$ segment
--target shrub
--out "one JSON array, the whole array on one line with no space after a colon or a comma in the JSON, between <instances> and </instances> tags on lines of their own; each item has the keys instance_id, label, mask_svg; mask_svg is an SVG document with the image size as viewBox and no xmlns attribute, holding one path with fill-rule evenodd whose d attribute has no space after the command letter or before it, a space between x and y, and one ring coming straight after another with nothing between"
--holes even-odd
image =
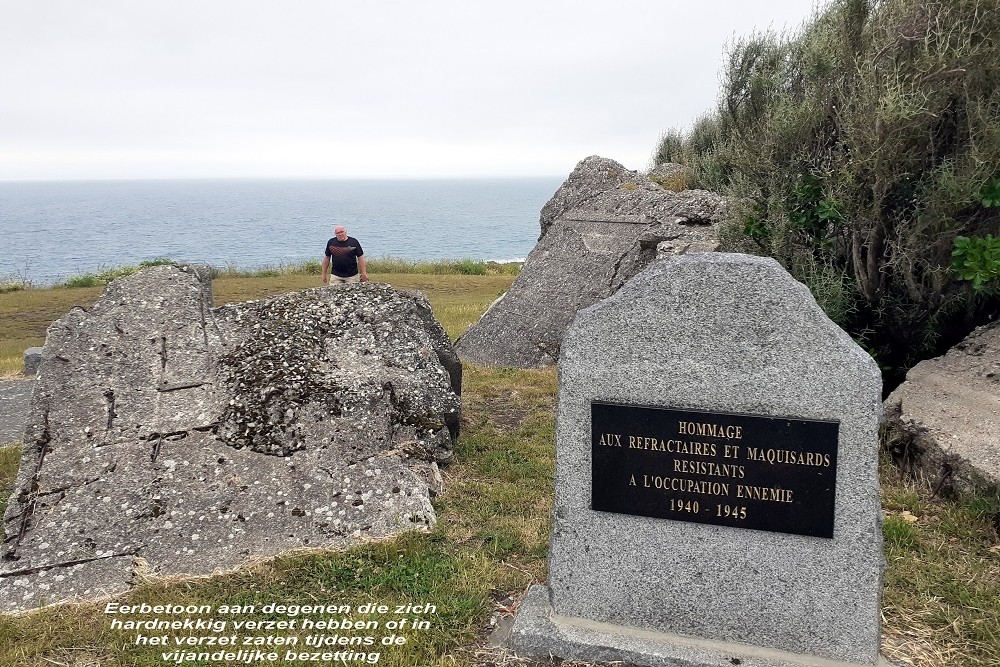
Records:
<instances>
[{"instance_id":1,"label":"shrub","mask_svg":"<svg viewBox=\"0 0 1000 667\"><path fill-rule=\"evenodd\" d=\"M394 258L374 258L367 261L369 274L433 274L442 275L451 274L474 275L517 275L520 269L520 262L504 262L484 261L468 259L454 260L441 260L429 262L423 262Z\"/></svg>"},{"instance_id":2,"label":"shrub","mask_svg":"<svg viewBox=\"0 0 1000 667\"><path fill-rule=\"evenodd\" d=\"M63 284L67 287L72 288L76 288L93 287L102 284L94 274L90 274L86 274L68 277Z\"/></svg>"},{"instance_id":3,"label":"shrub","mask_svg":"<svg viewBox=\"0 0 1000 667\"><path fill-rule=\"evenodd\" d=\"M486 273L489 275L518 275L522 266L522 262L511 261L509 262L502 262L488 261L486 264Z\"/></svg>"},{"instance_id":4,"label":"shrub","mask_svg":"<svg viewBox=\"0 0 1000 667\"><path fill-rule=\"evenodd\" d=\"M653 166L665 163L681 163L684 159L684 136L679 130L669 130L661 136L659 143L653 157Z\"/></svg>"},{"instance_id":5,"label":"shrub","mask_svg":"<svg viewBox=\"0 0 1000 667\"><path fill-rule=\"evenodd\" d=\"M955 341L998 309L997 293L985 299L980 288L995 276L995 259L975 241L955 243L957 238L986 239L1000 234L1000 43L1000 0L954 0L928 3L921 0L835 0L793 35L757 34L738 40L730 47L718 107L697 122L678 148L672 139L668 151L681 153L697 186L713 188L733 197L722 234L726 248L773 256L813 290L830 315L896 373Z\"/></svg>"},{"instance_id":6,"label":"shrub","mask_svg":"<svg viewBox=\"0 0 1000 667\"><path fill-rule=\"evenodd\" d=\"M456 262L456 267L459 273L465 275L486 275L487 272L485 263L481 261L476 261L469 259L463 259Z\"/></svg>"},{"instance_id":7,"label":"shrub","mask_svg":"<svg viewBox=\"0 0 1000 667\"><path fill-rule=\"evenodd\" d=\"M95 274L88 273L67 278L64 282L64 286L73 288L92 287L106 284L114 279L132 274L144 268L155 266L174 264L173 260L162 258L157 258L152 260L143 260L137 265L106 268Z\"/></svg>"},{"instance_id":8,"label":"shrub","mask_svg":"<svg viewBox=\"0 0 1000 667\"><path fill-rule=\"evenodd\" d=\"M989 234L985 237L971 238L960 236L956 237L954 241L953 260L952 267L962 280L971 281L973 289L978 291L1000 276L1000 239Z\"/></svg>"},{"instance_id":9,"label":"shrub","mask_svg":"<svg viewBox=\"0 0 1000 667\"><path fill-rule=\"evenodd\" d=\"M317 275L321 274L322 268L322 263L318 260L307 260L301 264L300 269L302 272L308 275Z\"/></svg>"}]
</instances>

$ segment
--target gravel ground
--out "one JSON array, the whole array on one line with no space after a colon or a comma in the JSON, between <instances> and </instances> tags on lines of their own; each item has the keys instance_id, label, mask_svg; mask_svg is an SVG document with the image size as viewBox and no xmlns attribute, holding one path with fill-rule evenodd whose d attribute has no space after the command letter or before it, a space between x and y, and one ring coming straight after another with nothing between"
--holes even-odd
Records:
<instances>
[{"instance_id":1,"label":"gravel ground","mask_svg":"<svg viewBox=\"0 0 1000 667\"><path fill-rule=\"evenodd\" d=\"M0 380L0 446L14 442L19 442L22 438L29 405L30 396L33 385L33 380Z\"/></svg>"}]
</instances>

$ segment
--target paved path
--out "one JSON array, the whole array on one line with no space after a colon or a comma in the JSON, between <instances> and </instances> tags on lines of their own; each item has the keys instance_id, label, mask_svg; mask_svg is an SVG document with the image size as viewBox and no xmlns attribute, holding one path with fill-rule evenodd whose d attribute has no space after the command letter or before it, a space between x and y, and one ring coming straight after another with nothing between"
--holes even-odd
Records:
<instances>
[{"instance_id":1,"label":"paved path","mask_svg":"<svg viewBox=\"0 0 1000 667\"><path fill-rule=\"evenodd\" d=\"M0 446L21 440L27 416L31 391L33 387L33 380L0 380Z\"/></svg>"}]
</instances>

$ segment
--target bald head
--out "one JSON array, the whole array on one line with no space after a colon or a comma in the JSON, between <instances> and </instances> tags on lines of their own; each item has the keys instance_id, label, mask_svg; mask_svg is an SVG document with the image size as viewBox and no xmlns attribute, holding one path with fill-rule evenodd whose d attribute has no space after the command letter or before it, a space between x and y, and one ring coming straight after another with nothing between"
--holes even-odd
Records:
<instances>
[{"instance_id":1,"label":"bald head","mask_svg":"<svg viewBox=\"0 0 1000 667\"><path fill-rule=\"evenodd\" d=\"M341 225L335 226L334 232L337 239L342 241L347 238L347 231L345 227Z\"/></svg>"}]
</instances>

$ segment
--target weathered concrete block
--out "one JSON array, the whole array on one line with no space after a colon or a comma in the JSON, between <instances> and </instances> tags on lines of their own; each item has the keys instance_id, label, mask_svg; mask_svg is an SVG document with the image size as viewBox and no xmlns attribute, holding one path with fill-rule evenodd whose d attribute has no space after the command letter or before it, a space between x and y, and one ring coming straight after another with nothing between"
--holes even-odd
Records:
<instances>
[{"instance_id":1,"label":"weathered concrete block","mask_svg":"<svg viewBox=\"0 0 1000 667\"><path fill-rule=\"evenodd\" d=\"M639 173L627 170L615 161L593 156L582 160L542 210L540 217L541 236L508 292L488 309L481 319L456 341L456 350L465 361L494 366L531 367L555 364L563 335L576 312L610 295L657 257L659 245L671 241L671 254L681 254L691 248L714 249L715 227L725 207L722 197L706 191L668 192Z\"/></svg>"},{"instance_id":2,"label":"weathered concrete block","mask_svg":"<svg viewBox=\"0 0 1000 667\"><path fill-rule=\"evenodd\" d=\"M885 402L888 441L897 463L938 491L948 494L988 492L1000 487L1000 321L975 330L943 356L919 363L908 372L905 381L891 393Z\"/></svg>"},{"instance_id":3,"label":"weathered concrete block","mask_svg":"<svg viewBox=\"0 0 1000 667\"><path fill-rule=\"evenodd\" d=\"M209 273L205 268L163 265L112 282L92 309L75 309L51 325L31 402L19 474L5 514L0 580L0 611L23 609L80 596L121 591L130 584L132 561L145 563L149 574L207 574L300 547L334 547L435 524L430 498L441 481L436 465L450 460L459 422L460 363L422 295L397 292L387 285L363 284L314 289L213 309Z\"/></svg>"},{"instance_id":4,"label":"weathered concrete block","mask_svg":"<svg viewBox=\"0 0 1000 667\"><path fill-rule=\"evenodd\" d=\"M34 377L36 374L42 359L43 347L30 347L25 350L24 355L24 375L30 377Z\"/></svg>"}]
</instances>

